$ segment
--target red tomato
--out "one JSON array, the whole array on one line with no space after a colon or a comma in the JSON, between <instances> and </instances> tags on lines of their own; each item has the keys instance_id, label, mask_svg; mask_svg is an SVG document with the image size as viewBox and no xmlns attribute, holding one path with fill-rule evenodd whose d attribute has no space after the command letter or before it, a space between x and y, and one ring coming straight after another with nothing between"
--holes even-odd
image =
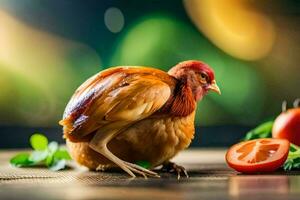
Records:
<instances>
[{"instance_id":1,"label":"red tomato","mask_svg":"<svg viewBox=\"0 0 300 200\"><path fill-rule=\"evenodd\" d=\"M274 171L283 165L288 156L289 150L289 141L284 139L279 139L266 138L262 139L259 139L242 142L234 145L227 151L226 156L226 160L228 165L234 169L240 172L247 173L266 172L270 172Z\"/></svg>"},{"instance_id":2,"label":"red tomato","mask_svg":"<svg viewBox=\"0 0 300 200\"><path fill-rule=\"evenodd\" d=\"M273 138L280 138L289 140L290 142L299 146L300 144L300 108L293 108L295 109L290 109L285 112L281 113L276 119L274 122L272 133Z\"/></svg>"}]
</instances>

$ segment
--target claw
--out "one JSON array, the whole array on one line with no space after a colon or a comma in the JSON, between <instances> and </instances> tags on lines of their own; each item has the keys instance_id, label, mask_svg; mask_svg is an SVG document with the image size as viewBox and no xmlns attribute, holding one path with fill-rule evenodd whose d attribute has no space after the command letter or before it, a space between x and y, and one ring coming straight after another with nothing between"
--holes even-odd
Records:
<instances>
[{"instance_id":1,"label":"claw","mask_svg":"<svg viewBox=\"0 0 300 200\"><path fill-rule=\"evenodd\" d=\"M162 168L163 171L166 171L172 173L176 172L177 174L177 179L179 180L181 177L182 172L186 178L189 178L189 176L186 169L183 167L172 162L167 162L169 163L164 164Z\"/></svg>"}]
</instances>

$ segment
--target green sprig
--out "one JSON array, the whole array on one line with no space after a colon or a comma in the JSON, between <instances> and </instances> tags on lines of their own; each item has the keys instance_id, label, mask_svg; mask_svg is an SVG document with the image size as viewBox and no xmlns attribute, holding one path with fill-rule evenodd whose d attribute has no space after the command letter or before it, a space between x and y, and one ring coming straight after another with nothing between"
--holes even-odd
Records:
<instances>
[{"instance_id":1,"label":"green sprig","mask_svg":"<svg viewBox=\"0 0 300 200\"><path fill-rule=\"evenodd\" d=\"M285 162L283 166L284 170L288 171L291 170L296 169L300 169L300 147L294 144L290 143L290 149L287 160Z\"/></svg>"},{"instance_id":2,"label":"green sprig","mask_svg":"<svg viewBox=\"0 0 300 200\"><path fill-rule=\"evenodd\" d=\"M66 168L66 162L67 160L71 160L71 158L69 154L66 149L59 147L58 143L54 141L48 143L48 139L44 135L37 133L33 134L30 138L30 144L34 151L30 153L21 153L16 155L12 158L11 158L10 162L13 166L20 167L43 166L47 166L50 170L57 171Z\"/></svg>"},{"instance_id":3,"label":"green sprig","mask_svg":"<svg viewBox=\"0 0 300 200\"><path fill-rule=\"evenodd\" d=\"M249 131L243 139L245 141L256 139L265 138L270 138L272 137L272 133L273 121L269 121L265 122L253 129Z\"/></svg>"}]
</instances>

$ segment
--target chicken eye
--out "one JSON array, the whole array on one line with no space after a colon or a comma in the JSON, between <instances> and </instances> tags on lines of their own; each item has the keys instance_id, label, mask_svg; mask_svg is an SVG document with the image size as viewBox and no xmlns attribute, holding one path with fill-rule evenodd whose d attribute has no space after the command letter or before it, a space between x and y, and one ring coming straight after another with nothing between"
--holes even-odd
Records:
<instances>
[{"instance_id":1,"label":"chicken eye","mask_svg":"<svg viewBox=\"0 0 300 200\"><path fill-rule=\"evenodd\" d=\"M200 81L203 83L207 83L208 81L208 76L204 73L200 73Z\"/></svg>"}]
</instances>

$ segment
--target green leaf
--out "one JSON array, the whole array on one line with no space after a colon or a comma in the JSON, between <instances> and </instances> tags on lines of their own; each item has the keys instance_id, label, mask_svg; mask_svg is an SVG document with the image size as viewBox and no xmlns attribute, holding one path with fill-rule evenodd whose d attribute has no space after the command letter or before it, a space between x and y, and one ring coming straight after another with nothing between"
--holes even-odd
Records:
<instances>
[{"instance_id":1,"label":"green leaf","mask_svg":"<svg viewBox=\"0 0 300 200\"><path fill-rule=\"evenodd\" d=\"M48 151L51 153L55 153L58 149L58 143L54 141L51 141L48 146Z\"/></svg>"},{"instance_id":2,"label":"green leaf","mask_svg":"<svg viewBox=\"0 0 300 200\"><path fill-rule=\"evenodd\" d=\"M49 154L46 159L45 163L47 167L49 167L53 164L54 158L53 154Z\"/></svg>"},{"instance_id":3,"label":"green leaf","mask_svg":"<svg viewBox=\"0 0 300 200\"><path fill-rule=\"evenodd\" d=\"M292 143L290 143L290 151L293 152L294 152L300 149L300 147L299 147L296 145Z\"/></svg>"},{"instance_id":4,"label":"green leaf","mask_svg":"<svg viewBox=\"0 0 300 200\"><path fill-rule=\"evenodd\" d=\"M137 161L136 164L144 168L149 169L151 165L150 162L143 160L139 161Z\"/></svg>"},{"instance_id":5,"label":"green leaf","mask_svg":"<svg viewBox=\"0 0 300 200\"><path fill-rule=\"evenodd\" d=\"M246 135L243 140L246 141L254 139L264 138L268 138L272 137L272 133L273 121L268 121L264 123L249 131Z\"/></svg>"},{"instance_id":6,"label":"green leaf","mask_svg":"<svg viewBox=\"0 0 300 200\"><path fill-rule=\"evenodd\" d=\"M48 151L46 150L42 151L33 151L30 155L29 160L33 163L37 164L43 161L47 158L48 154Z\"/></svg>"},{"instance_id":7,"label":"green leaf","mask_svg":"<svg viewBox=\"0 0 300 200\"><path fill-rule=\"evenodd\" d=\"M48 144L48 139L44 135L36 133L37 134L33 134L30 138L30 143L33 149L36 150L41 151L46 149Z\"/></svg>"},{"instance_id":8,"label":"green leaf","mask_svg":"<svg viewBox=\"0 0 300 200\"><path fill-rule=\"evenodd\" d=\"M297 146L297 145L290 143L290 149L288 157L285 163L284 164L283 168L287 171L296 169L300 169L300 147Z\"/></svg>"},{"instance_id":9,"label":"green leaf","mask_svg":"<svg viewBox=\"0 0 300 200\"><path fill-rule=\"evenodd\" d=\"M57 171L65 168L66 166L66 161L64 160L57 160L59 161L55 161L51 166L49 169L53 171Z\"/></svg>"},{"instance_id":10,"label":"green leaf","mask_svg":"<svg viewBox=\"0 0 300 200\"><path fill-rule=\"evenodd\" d=\"M48 139L43 135L39 134L35 134L30 137L30 143L32 147L35 151L34 151L30 154L28 153L24 154L26 153L19 154L12 158L10 161L11 164L18 167L27 166L32 166L41 165L46 166L51 170L55 171L66 168L66 160L71 160L71 158L67 151L67 150L60 148L57 142L53 141L48 144Z\"/></svg>"},{"instance_id":11,"label":"green leaf","mask_svg":"<svg viewBox=\"0 0 300 200\"><path fill-rule=\"evenodd\" d=\"M29 160L30 154L28 153L21 153L19 154L18 154L12 158L11 158L10 162L12 165L17 167L30 166L32 165L32 161Z\"/></svg>"},{"instance_id":12,"label":"green leaf","mask_svg":"<svg viewBox=\"0 0 300 200\"><path fill-rule=\"evenodd\" d=\"M67 150L63 149L61 149L57 150L54 154L54 158L57 159L61 159L70 160L72 159L69 154Z\"/></svg>"},{"instance_id":13,"label":"green leaf","mask_svg":"<svg viewBox=\"0 0 300 200\"><path fill-rule=\"evenodd\" d=\"M272 130L273 124L275 122L271 121L267 121L269 122L265 122L254 129L254 132L260 133L265 132L270 132Z\"/></svg>"},{"instance_id":14,"label":"green leaf","mask_svg":"<svg viewBox=\"0 0 300 200\"><path fill-rule=\"evenodd\" d=\"M285 163L283 167L285 171L290 171L291 170L293 166L293 162L289 161L285 162Z\"/></svg>"},{"instance_id":15,"label":"green leaf","mask_svg":"<svg viewBox=\"0 0 300 200\"><path fill-rule=\"evenodd\" d=\"M48 147L47 151L48 149L48 155L45 162L46 166L48 167L52 165L54 160L54 155L57 151L59 147L57 142L53 141L49 143Z\"/></svg>"}]
</instances>

